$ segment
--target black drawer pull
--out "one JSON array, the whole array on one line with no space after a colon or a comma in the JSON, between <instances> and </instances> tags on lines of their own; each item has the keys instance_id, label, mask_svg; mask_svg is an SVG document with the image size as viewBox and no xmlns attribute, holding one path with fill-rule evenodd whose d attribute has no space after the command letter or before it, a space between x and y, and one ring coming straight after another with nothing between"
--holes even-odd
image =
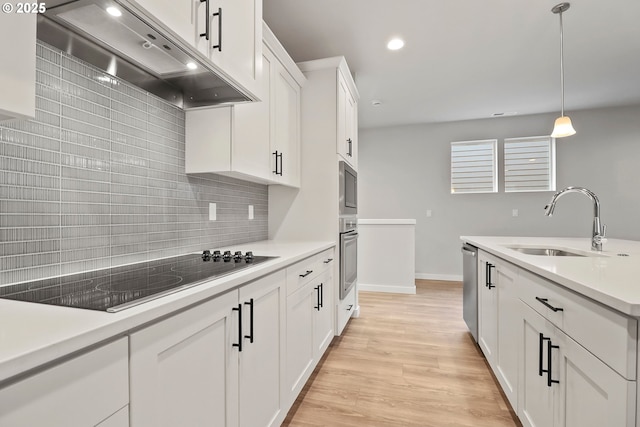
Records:
<instances>
[{"instance_id":1,"label":"black drawer pull","mask_svg":"<svg viewBox=\"0 0 640 427\"><path fill-rule=\"evenodd\" d=\"M238 347L239 352L243 351L242 350L243 335L242 334L242 305L238 303L238 306L231 309L234 311L238 311L238 343L233 343L232 346L234 347Z\"/></svg>"},{"instance_id":2,"label":"black drawer pull","mask_svg":"<svg viewBox=\"0 0 640 427\"><path fill-rule=\"evenodd\" d=\"M323 297L324 299L323 292L323 283L320 283L319 287L320 301L319 306L322 307L323 307Z\"/></svg>"},{"instance_id":3,"label":"black drawer pull","mask_svg":"<svg viewBox=\"0 0 640 427\"><path fill-rule=\"evenodd\" d=\"M245 335L244 338L248 338L250 340L250 344L254 342L254 300L252 297L249 302L245 302L244 304L250 306L250 331L249 335Z\"/></svg>"},{"instance_id":4,"label":"black drawer pull","mask_svg":"<svg viewBox=\"0 0 640 427\"><path fill-rule=\"evenodd\" d=\"M563 311L563 308L553 306L548 303L548 299L546 298L535 297L536 299L548 308L554 311L554 312Z\"/></svg>"},{"instance_id":5,"label":"black drawer pull","mask_svg":"<svg viewBox=\"0 0 640 427\"><path fill-rule=\"evenodd\" d=\"M321 296L321 285L314 287L315 292L316 290L317 292L317 297L316 304L318 304L314 306L314 309L317 309L317 311L320 311L321 305L321 300L320 302Z\"/></svg>"},{"instance_id":6,"label":"black drawer pull","mask_svg":"<svg viewBox=\"0 0 640 427\"><path fill-rule=\"evenodd\" d=\"M333 258L329 258L326 260L322 262L326 264L327 264L331 262L332 260L333 262Z\"/></svg>"},{"instance_id":7,"label":"black drawer pull","mask_svg":"<svg viewBox=\"0 0 640 427\"><path fill-rule=\"evenodd\" d=\"M486 282L486 286L490 289L497 287L492 283L491 271L491 268L495 268L495 265L492 264L488 262L486 262L486 276L487 274Z\"/></svg>"},{"instance_id":8,"label":"black drawer pull","mask_svg":"<svg viewBox=\"0 0 640 427\"><path fill-rule=\"evenodd\" d=\"M554 383L559 383L559 380L553 380L552 377L552 348L559 349L559 346L553 345L552 344L551 340L549 339L547 356L548 362L547 379L547 383L548 387L552 387L553 382Z\"/></svg>"},{"instance_id":9,"label":"black drawer pull","mask_svg":"<svg viewBox=\"0 0 640 427\"><path fill-rule=\"evenodd\" d=\"M353 303L352 305L351 303L347 309L347 311L351 311L353 307Z\"/></svg>"},{"instance_id":10,"label":"black drawer pull","mask_svg":"<svg viewBox=\"0 0 640 427\"><path fill-rule=\"evenodd\" d=\"M313 270L307 270L305 274L300 274L299 277L303 278L307 276L312 273L313 273Z\"/></svg>"},{"instance_id":11,"label":"black drawer pull","mask_svg":"<svg viewBox=\"0 0 640 427\"><path fill-rule=\"evenodd\" d=\"M550 340L550 338L546 338L542 333L539 333L539 376L541 376L549 371L547 368L547 370L543 369L543 355L544 341L549 340Z\"/></svg>"}]
</instances>

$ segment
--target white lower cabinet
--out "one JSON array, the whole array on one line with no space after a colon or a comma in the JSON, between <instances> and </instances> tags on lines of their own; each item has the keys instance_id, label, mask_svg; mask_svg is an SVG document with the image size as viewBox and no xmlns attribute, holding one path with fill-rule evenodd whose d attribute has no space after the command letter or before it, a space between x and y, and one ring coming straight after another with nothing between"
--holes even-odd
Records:
<instances>
[{"instance_id":1,"label":"white lower cabinet","mask_svg":"<svg viewBox=\"0 0 640 427\"><path fill-rule=\"evenodd\" d=\"M312 284L308 284L287 297L287 314L286 339L287 343L286 356L286 382L288 398L292 402L299 393L312 372L314 359L313 324L314 315L312 308L316 299Z\"/></svg>"},{"instance_id":2,"label":"white lower cabinet","mask_svg":"<svg viewBox=\"0 0 640 427\"><path fill-rule=\"evenodd\" d=\"M314 288L316 299L314 306L313 336L314 356L318 361L329 346L334 336L333 320L333 311L331 308L333 304L333 292L334 283L332 275L332 269L328 268L316 281Z\"/></svg>"},{"instance_id":3,"label":"white lower cabinet","mask_svg":"<svg viewBox=\"0 0 640 427\"><path fill-rule=\"evenodd\" d=\"M518 350L516 344L519 340L518 320L519 316L519 302L517 294L516 282L518 275L518 269L487 254L481 252L478 258L479 268L478 300L479 304L479 324L478 343L495 374L513 408L517 410Z\"/></svg>"},{"instance_id":4,"label":"white lower cabinet","mask_svg":"<svg viewBox=\"0 0 640 427\"><path fill-rule=\"evenodd\" d=\"M8 385L0 389L0 427L29 427L46 425L48 427L89 426L125 427L129 425L127 406L129 402L128 372L128 349L127 338L121 338L116 341L87 352Z\"/></svg>"},{"instance_id":5,"label":"white lower cabinet","mask_svg":"<svg viewBox=\"0 0 640 427\"><path fill-rule=\"evenodd\" d=\"M208 301L132 334L130 338L131 404L131 426L160 426L193 425L262 427L279 425L284 416L280 395L280 383L283 317L281 311L284 307L283 287L285 282L285 272L280 271Z\"/></svg>"},{"instance_id":6,"label":"white lower cabinet","mask_svg":"<svg viewBox=\"0 0 640 427\"><path fill-rule=\"evenodd\" d=\"M525 427L636 427L636 371L637 320L610 309L484 251L480 251L478 258L478 292L479 332L478 343L512 407Z\"/></svg>"},{"instance_id":7,"label":"white lower cabinet","mask_svg":"<svg viewBox=\"0 0 640 427\"><path fill-rule=\"evenodd\" d=\"M635 415L636 383L625 379L524 303L521 303L523 316L521 325L523 329L522 352L520 359L520 403L519 417L525 427L596 427L609 426L630 427L635 425Z\"/></svg>"},{"instance_id":8,"label":"white lower cabinet","mask_svg":"<svg viewBox=\"0 0 640 427\"><path fill-rule=\"evenodd\" d=\"M334 251L331 249L295 264L287 269L286 332L286 361L285 390L288 405L293 403L331 342L334 335L334 296L333 267Z\"/></svg>"}]
</instances>

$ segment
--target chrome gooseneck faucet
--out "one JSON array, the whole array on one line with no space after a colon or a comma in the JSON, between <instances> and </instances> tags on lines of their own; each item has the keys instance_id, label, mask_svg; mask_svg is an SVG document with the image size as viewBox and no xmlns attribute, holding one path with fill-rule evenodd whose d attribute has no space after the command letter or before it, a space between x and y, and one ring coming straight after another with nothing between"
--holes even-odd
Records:
<instances>
[{"instance_id":1,"label":"chrome gooseneck faucet","mask_svg":"<svg viewBox=\"0 0 640 427\"><path fill-rule=\"evenodd\" d=\"M574 192L583 194L591 199L594 205L594 216L592 236L591 249L595 251L602 251L602 244L606 241L605 237L606 231L606 225L602 225L600 221L600 202L595 194L587 188L570 186L554 194L549 204L545 206L545 215L552 216L558 199L565 194Z\"/></svg>"}]
</instances>

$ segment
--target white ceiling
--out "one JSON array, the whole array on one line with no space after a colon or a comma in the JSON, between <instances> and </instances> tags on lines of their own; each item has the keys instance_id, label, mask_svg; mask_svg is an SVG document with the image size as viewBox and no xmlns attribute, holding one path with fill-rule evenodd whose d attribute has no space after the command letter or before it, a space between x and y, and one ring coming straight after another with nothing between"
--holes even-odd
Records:
<instances>
[{"instance_id":1,"label":"white ceiling","mask_svg":"<svg viewBox=\"0 0 640 427\"><path fill-rule=\"evenodd\" d=\"M493 113L516 112L520 115L560 111L559 17L550 11L558 0L302 0L263 0L264 19L296 62L340 55L345 55L360 92L359 127L365 128L414 123L451 121L491 117ZM572 110L589 108L640 104L640 0L572 0L570 9L563 14L565 57L565 109L569 115ZM407 43L401 51L387 51L386 42L394 36L401 36ZM382 100L382 106L372 107L371 100Z\"/></svg>"}]
</instances>

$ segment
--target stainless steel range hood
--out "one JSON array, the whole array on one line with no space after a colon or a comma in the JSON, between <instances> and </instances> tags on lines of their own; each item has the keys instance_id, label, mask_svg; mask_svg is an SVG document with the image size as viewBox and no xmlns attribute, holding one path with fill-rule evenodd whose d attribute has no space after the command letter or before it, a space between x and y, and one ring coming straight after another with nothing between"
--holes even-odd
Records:
<instances>
[{"instance_id":1,"label":"stainless steel range hood","mask_svg":"<svg viewBox=\"0 0 640 427\"><path fill-rule=\"evenodd\" d=\"M114 76L121 78L182 108L190 108L254 100L236 85L220 75L203 55L180 39L169 34L162 24L150 20L125 1L117 0L79 0L75 1L48 1L46 13L38 16L37 38L97 67ZM106 10L110 7L115 7L121 12L121 16L113 16Z\"/></svg>"}]
</instances>

